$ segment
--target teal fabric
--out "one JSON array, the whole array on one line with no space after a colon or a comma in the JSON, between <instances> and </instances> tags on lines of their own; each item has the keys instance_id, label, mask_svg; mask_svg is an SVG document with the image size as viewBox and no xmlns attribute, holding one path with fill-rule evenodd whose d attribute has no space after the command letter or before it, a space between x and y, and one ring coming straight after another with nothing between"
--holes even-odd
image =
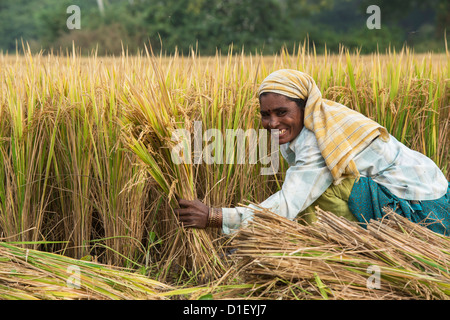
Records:
<instances>
[{"instance_id":1,"label":"teal fabric","mask_svg":"<svg viewBox=\"0 0 450 320\"><path fill-rule=\"evenodd\" d=\"M389 207L397 213L415 223L423 223L430 229L435 232L448 236L450 235L450 183L448 183L447 193L442 197L436 200L416 201L403 200L395 196L385 187L378 184L370 178L362 177L358 181L354 183L352 191L348 200L348 205L350 210L364 228L371 219L377 220L382 218L385 214L382 208Z\"/></svg>"}]
</instances>

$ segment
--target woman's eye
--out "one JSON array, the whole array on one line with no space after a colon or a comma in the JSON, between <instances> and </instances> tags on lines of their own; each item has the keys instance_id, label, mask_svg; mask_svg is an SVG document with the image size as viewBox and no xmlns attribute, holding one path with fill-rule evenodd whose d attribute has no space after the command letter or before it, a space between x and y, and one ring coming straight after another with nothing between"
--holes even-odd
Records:
<instances>
[{"instance_id":1,"label":"woman's eye","mask_svg":"<svg viewBox=\"0 0 450 320\"><path fill-rule=\"evenodd\" d=\"M286 111L284 110L280 111L278 111L277 115L280 116L282 116L286 114Z\"/></svg>"}]
</instances>

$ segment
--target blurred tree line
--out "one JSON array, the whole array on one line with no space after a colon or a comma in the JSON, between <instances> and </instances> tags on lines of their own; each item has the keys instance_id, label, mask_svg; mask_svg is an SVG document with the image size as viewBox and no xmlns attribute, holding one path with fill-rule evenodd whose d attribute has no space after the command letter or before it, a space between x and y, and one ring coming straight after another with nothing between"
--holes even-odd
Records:
<instances>
[{"instance_id":1,"label":"blurred tree line","mask_svg":"<svg viewBox=\"0 0 450 320\"><path fill-rule=\"evenodd\" d=\"M216 50L227 52L231 43L237 51L243 48L248 52L260 52L268 55L279 51L282 46L292 49L307 39L316 46L318 53L323 52L325 44L327 49L336 52L341 44L350 48L359 48L363 54L377 50L383 51L390 46L400 48L405 44L414 48L416 52L431 51L445 51L445 30L450 24L450 0L409 1L395 0L165 0L0 0L0 50L12 52L21 47L21 40L28 42L33 51L70 48L73 42L86 53L98 47L99 54L120 54L123 44L131 54L143 49L144 44L151 43L154 50L162 49L168 53L173 53L175 49L185 54L192 48L203 55L215 54ZM70 15L67 11L69 5L78 5L81 13L81 28L72 30L67 29L66 22ZM366 12L369 5L378 5L381 11L381 29L369 29L365 24L371 13Z\"/></svg>"}]
</instances>

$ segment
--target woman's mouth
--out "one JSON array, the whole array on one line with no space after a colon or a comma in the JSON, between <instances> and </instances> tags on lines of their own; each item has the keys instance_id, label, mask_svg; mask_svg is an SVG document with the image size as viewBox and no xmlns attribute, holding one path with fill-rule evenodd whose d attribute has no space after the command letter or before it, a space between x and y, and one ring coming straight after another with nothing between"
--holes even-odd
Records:
<instances>
[{"instance_id":1,"label":"woman's mouth","mask_svg":"<svg viewBox=\"0 0 450 320\"><path fill-rule=\"evenodd\" d=\"M288 130L286 129L278 129L276 130L271 130L271 134L275 136L275 137L282 138L286 135Z\"/></svg>"}]
</instances>

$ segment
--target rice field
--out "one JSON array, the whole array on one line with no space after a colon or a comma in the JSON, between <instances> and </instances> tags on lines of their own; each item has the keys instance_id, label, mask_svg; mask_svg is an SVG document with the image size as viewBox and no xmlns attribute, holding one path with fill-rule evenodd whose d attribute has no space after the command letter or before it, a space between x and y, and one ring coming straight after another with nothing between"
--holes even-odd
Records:
<instances>
[{"instance_id":1,"label":"rice field","mask_svg":"<svg viewBox=\"0 0 450 320\"><path fill-rule=\"evenodd\" d=\"M269 175L259 174L268 164L262 161L238 163L236 153L238 141L231 142L232 149L223 150L210 137L199 144L208 148L213 163L189 161L179 164L173 163L174 131L185 130L195 136L195 123L202 123L202 130L216 129L226 137L226 130L259 130L258 100L255 94L258 85L270 72L282 68L298 69L313 76L325 98L343 103L377 121L399 140L409 147L425 154L435 161L449 180L450 176L450 105L449 100L450 54L416 54L408 49L363 55L343 49L339 54L316 55L313 47L304 44L290 52L283 50L276 56L247 55L230 49L229 54L203 58L192 52L190 56L154 54L149 48L131 57L125 50L119 57L81 56L76 48L63 54L31 54L25 45L23 55L0 55L0 236L2 246L49 255L54 259L92 260L104 267L124 268L147 279L152 279L167 290L181 287L194 298L213 290L215 297L229 297L236 290L254 288L255 284L235 274L236 262L227 255L234 242L216 230L182 229L173 212L176 197L201 200L210 206L223 207L260 202L280 188L286 165L281 159L278 171ZM309 298L289 285L286 290L286 298ZM76 297L70 289L52 293L52 297ZM325 289L319 297L343 298L329 294L336 289ZM448 288L436 296L431 294L425 297L448 297ZM1 262L16 260L1 252ZM54 269L42 267L44 274L54 273ZM33 296L17 289L21 298ZM130 298L132 293L124 289L123 297ZM315 283L323 283L317 270ZM249 153L252 147L248 142L244 150ZM0 292L1 299L13 293ZM142 297L143 291L138 289L136 298ZM6 283L0 279L0 288L4 289ZM448 263L440 267L446 269L448 278ZM259 296L274 297L263 292ZM152 288L152 297L159 297ZM100 294L91 297L108 298Z\"/></svg>"}]
</instances>

